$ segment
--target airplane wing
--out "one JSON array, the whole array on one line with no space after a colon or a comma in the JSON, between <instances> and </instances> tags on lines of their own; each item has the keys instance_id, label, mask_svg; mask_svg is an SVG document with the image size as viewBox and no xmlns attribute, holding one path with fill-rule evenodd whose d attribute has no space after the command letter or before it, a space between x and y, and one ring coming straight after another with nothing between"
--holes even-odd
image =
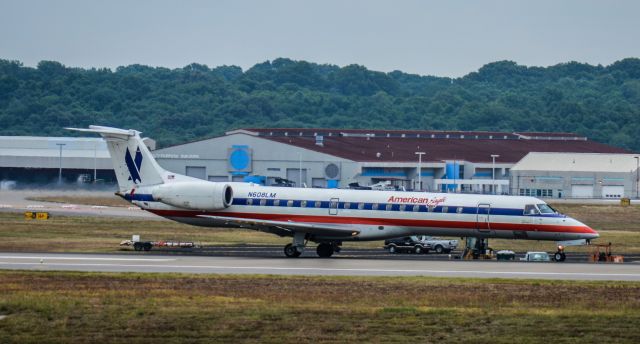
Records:
<instances>
[{"instance_id":1,"label":"airplane wing","mask_svg":"<svg viewBox=\"0 0 640 344\"><path fill-rule=\"evenodd\" d=\"M360 231L354 229L344 225L320 224L303 223L288 221L277 221L258 219L239 218L208 215L198 215L198 217L207 218L217 222L223 223L227 225L235 225L239 227L255 229L266 229L270 227L275 227L279 229L291 232L300 232L313 234L321 236L338 237L349 237L358 235Z\"/></svg>"}]
</instances>

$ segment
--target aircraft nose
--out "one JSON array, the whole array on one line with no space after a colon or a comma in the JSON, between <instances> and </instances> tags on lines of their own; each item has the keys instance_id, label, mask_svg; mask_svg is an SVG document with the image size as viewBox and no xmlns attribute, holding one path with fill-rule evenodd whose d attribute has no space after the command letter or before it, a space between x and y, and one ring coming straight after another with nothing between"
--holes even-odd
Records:
<instances>
[{"instance_id":1,"label":"aircraft nose","mask_svg":"<svg viewBox=\"0 0 640 344\"><path fill-rule=\"evenodd\" d=\"M581 231L584 238L585 239L595 239L599 237L600 236L598 232L590 227L584 224L580 224L582 225Z\"/></svg>"}]
</instances>

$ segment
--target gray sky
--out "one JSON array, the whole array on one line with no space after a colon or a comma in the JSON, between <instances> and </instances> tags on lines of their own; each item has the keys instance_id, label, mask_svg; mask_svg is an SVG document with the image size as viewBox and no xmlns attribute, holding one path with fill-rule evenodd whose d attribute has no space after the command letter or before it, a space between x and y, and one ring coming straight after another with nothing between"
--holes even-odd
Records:
<instances>
[{"instance_id":1,"label":"gray sky","mask_svg":"<svg viewBox=\"0 0 640 344\"><path fill-rule=\"evenodd\" d=\"M196 62L212 66L237 64L245 70L257 63L282 57L343 66L354 63L385 72L396 70L419 74L457 77L476 70L486 63L506 59L527 65L546 66L574 60L594 64L609 64L622 58L640 56L640 1L537 0L533 1L351 1L347 0L209 1L92 1L88 0L68 1L0 0L0 59L17 59L29 66L35 66L39 60L55 60L74 67L114 67L136 63L174 68Z\"/></svg>"}]
</instances>

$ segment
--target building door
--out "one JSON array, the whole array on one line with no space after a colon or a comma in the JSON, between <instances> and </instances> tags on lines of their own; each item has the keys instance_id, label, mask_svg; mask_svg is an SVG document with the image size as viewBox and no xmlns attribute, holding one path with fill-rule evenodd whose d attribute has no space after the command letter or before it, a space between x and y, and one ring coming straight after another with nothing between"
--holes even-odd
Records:
<instances>
[{"instance_id":1,"label":"building door","mask_svg":"<svg viewBox=\"0 0 640 344\"><path fill-rule=\"evenodd\" d=\"M594 189L593 185L572 185L571 188L571 197L574 198L593 198L593 189Z\"/></svg>"},{"instance_id":2,"label":"building door","mask_svg":"<svg viewBox=\"0 0 640 344\"><path fill-rule=\"evenodd\" d=\"M477 208L476 225L476 229L479 234L491 234L492 232L490 224L490 212L491 204L478 204Z\"/></svg>"},{"instance_id":3,"label":"building door","mask_svg":"<svg viewBox=\"0 0 640 344\"><path fill-rule=\"evenodd\" d=\"M207 180L206 169L204 166L186 166L186 175L200 179Z\"/></svg>"},{"instance_id":4,"label":"building door","mask_svg":"<svg viewBox=\"0 0 640 344\"><path fill-rule=\"evenodd\" d=\"M329 215L337 215L338 213L339 199L337 198L331 198L329 204Z\"/></svg>"},{"instance_id":5,"label":"building door","mask_svg":"<svg viewBox=\"0 0 640 344\"><path fill-rule=\"evenodd\" d=\"M605 198L614 199L618 199L624 197L624 186L603 186L602 189L602 197Z\"/></svg>"},{"instance_id":6,"label":"building door","mask_svg":"<svg viewBox=\"0 0 640 344\"><path fill-rule=\"evenodd\" d=\"M305 169L291 168L287 168L286 173L286 179L290 180L290 181L294 182L297 187L304 187L304 184L308 183L307 182L307 170Z\"/></svg>"},{"instance_id":7,"label":"building door","mask_svg":"<svg viewBox=\"0 0 640 344\"><path fill-rule=\"evenodd\" d=\"M315 188L326 188L327 186L326 180L323 178L312 178L312 187Z\"/></svg>"}]
</instances>

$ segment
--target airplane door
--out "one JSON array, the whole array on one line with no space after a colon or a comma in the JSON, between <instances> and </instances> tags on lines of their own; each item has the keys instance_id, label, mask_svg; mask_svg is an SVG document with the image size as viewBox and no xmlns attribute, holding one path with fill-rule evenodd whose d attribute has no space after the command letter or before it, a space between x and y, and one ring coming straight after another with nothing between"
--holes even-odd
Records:
<instances>
[{"instance_id":1,"label":"airplane door","mask_svg":"<svg viewBox=\"0 0 640 344\"><path fill-rule=\"evenodd\" d=\"M478 204L477 209L476 226L476 230L480 233L484 234L488 234L492 232L490 225L490 214L491 204Z\"/></svg>"},{"instance_id":2,"label":"airplane door","mask_svg":"<svg viewBox=\"0 0 640 344\"><path fill-rule=\"evenodd\" d=\"M338 213L339 199L337 198L331 198L329 204L329 215L337 215Z\"/></svg>"}]
</instances>

